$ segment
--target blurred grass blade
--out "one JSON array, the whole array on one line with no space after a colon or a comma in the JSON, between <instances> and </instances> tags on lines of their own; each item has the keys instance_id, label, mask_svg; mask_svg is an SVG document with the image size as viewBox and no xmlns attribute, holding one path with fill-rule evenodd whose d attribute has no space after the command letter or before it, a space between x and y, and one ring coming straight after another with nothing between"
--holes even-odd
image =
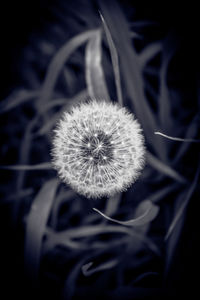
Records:
<instances>
[{"instance_id":1,"label":"blurred grass blade","mask_svg":"<svg viewBox=\"0 0 200 300\"><path fill-rule=\"evenodd\" d=\"M84 32L74 37L65 43L53 58L49 65L45 79L42 88L41 96L39 100L40 106L42 101L43 102L44 102L51 98L52 94L53 91L59 75L67 60L72 53L79 47L91 38L96 35L96 34L98 30L91 30Z\"/></svg>"},{"instance_id":2,"label":"blurred grass blade","mask_svg":"<svg viewBox=\"0 0 200 300\"><path fill-rule=\"evenodd\" d=\"M102 33L100 29L96 30L96 34L91 37L88 42L86 46L85 60L86 62L86 80L88 91L89 96L92 98L99 99L103 99L109 101L109 95L106 84L103 71L101 62L102 56L101 42L102 40Z\"/></svg>"},{"instance_id":3,"label":"blurred grass blade","mask_svg":"<svg viewBox=\"0 0 200 300\"><path fill-rule=\"evenodd\" d=\"M80 249L82 248L87 249L91 249L90 242L88 246L88 238L98 238L98 234L124 234L129 237L132 237L138 241L142 242L146 246L157 255L160 256L160 251L153 241L146 236L141 234L132 228L118 225L119 226L113 225L106 225L99 224L101 225L96 225L84 226L74 229L70 229L60 232L56 232L50 229L47 230L46 235L47 233L47 238L44 245L46 250L51 249L59 245L63 245L70 248L75 249ZM107 242L106 246L109 246ZM105 250L105 245L103 247ZM99 242L98 245L99 247ZM95 245L94 246L95 249Z\"/></svg>"},{"instance_id":4,"label":"blurred grass blade","mask_svg":"<svg viewBox=\"0 0 200 300\"><path fill-rule=\"evenodd\" d=\"M112 38L117 49L119 54L121 70L123 75L124 80L123 81L127 90L128 96L132 101L132 108L143 127L144 131L149 139L154 138L152 133L157 127L157 123L156 119L146 98L144 92L144 86L141 66L140 66L139 62L139 58L133 47L132 42L130 38L130 29L126 19L118 1L98 0L98 4L100 8L101 13L110 31Z\"/></svg>"},{"instance_id":5,"label":"blurred grass blade","mask_svg":"<svg viewBox=\"0 0 200 300\"><path fill-rule=\"evenodd\" d=\"M154 134L159 135L171 140L183 142L189 142L200 143L200 140L186 138L184 139L185 138L174 137L164 134L160 132L154 132Z\"/></svg>"},{"instance_id":6,"label":"blurred grass blade","mask_svg":"<svg viewBox=\"0 0 200 300\"><path fill-rule=\"evenodd\" d=\"M160 172L168 176L181 183L187 183L187 180L181 175L176 171L169 166L165 164L160 160L154 156L154 155L149 152L147 152L147 162L154 168Z\"/></svg>"},{"instance_id":7,"label":"blurred grass blade","mask_svg":"<svg viewBox=\"0 0 200 300\"><path fill-rule=\"evenodd\" d=\"M91 267L93 264L93 262L90 262L82 266L82 271L84 275L85 276L89 276L99 271L101 271L105 270L110 269L116 266L119 262L117 259L114 259L103 263L96 267L92 268Z\"/></svg>"},{"instance_id":8,"label":"blurred grass blade","mask_svg":"<svg viewBox=\"0 0 200 300\"><path fill-rule=\"evenodd\" d=\"M137 33L134 31L130 31L130 36L132 39L136 38L142 40L143 40L143 38L141 34Z\"/></svg>"},{"instance_id":9,"label":"blurred grass blade","mask_svg":"<svg viewBox=\"0 0 200 300\"><path fill-rule=\"evenodd\" d=\"M52 166L50 162L45 162L47 163L43 163L34 165L15 165L7 166L9 165L5 166L0 166L0 169L10 170L25 171L43 170L47 170L52 169Z\"/></svg>"},{"instance_id":10,"label":"blurred grass blade","mask_svg":"<svg viewBox=\"0 0 200 300\"><path fill-rule=\"evenodd\" d=\"M153 43L145 47L139 55L139 60L141 64L142 67L144 67L146 63L147 64L149 60L153 59L160 51L161 53L162 47L161 42L157 42Z\"/></svg>"},{"instance_id":11,"label":"blurred grass blade","mask_svg":"<svg viewBox=\"0 0 200 300\"><path fill-rule=\"evenodd\" d=\"M75 249L85 248L85 244L82 239L86 239L86 243L88 240L88 238L100 235L109 233L114 234L119 234L121 233L133 237L138 240L145 244L149 249L158 255L160 255L160 251L156 245L146 236L142 235L132 228L123 226L109 225L92 225L88 226L84 226L74 229L70 229L60 232L56 232L50 229L48 229L46 233L48 238L45 241L45 250L51 249L59 245L63 245ZM86 249L91 248L89 244ZM78 239L81 239L81 240L77 242Z\"/></svg>"},{"instance_id":12,"label":"blurred grass blade","mask_svg":"<svg viewBox=\"0 0 200 300\"><path fill-rule=\"evenodd\" d=\"M45 183L34 200L32 204L30 212L26 219L25 240L25 248L24 253L25 265L26 273L29 278L33 284L37 282L39 269L40 259L41 250L43 237L46 230L46 226L52 205L55 195L58 184L57 179L52 179Z\"/></svg>"},{"instance_id":13,"label":"blurred grass blade","mask_svg":"<svg viewBox=\"0 0 200 300\"><path fill-rule=\"evenodd\" d=\"M62 193L57 196L52 206L51 217L51 224L52 228L56 228L57 223L58 219L58 214L61 204L68 202L68 201L76 196L74 190L70 189L68 190L64 190L66 191Z\"/></svg>"},{"instance_id":14,"label":"blurred grass blade","mask_svg":"<svg viewBox=\"0 0 200 300\"><path fill-rule=\"evenodd\" d=\"M145 201L144 201L140 204L139 211L142 211L141 215L139 217L132 219L128 221L120 221L112 218L106 215L97 209L95 208L92 209L97 212L101 215L108 220L121 225L128 226L141 226L152 221L157 215L159 211L159 207L148 200L147 200Z\"/></svg>"},{"instance_id":15,"label":"blurred grass blade","mask_svg":"<svg viewBox=\"0 0 200 300\"><path fill-rule=\"evenodd\" d=\"M68 273L66 277L62 294L62 298L60 299L67 299L72 300L76 289L76 283L78 279L78 276L81 271L81 267L82 267L86 259L87 261L88 257L87 256L83 258L82 257L81 261L76 262L76 264L73 268L70 273Z\"/></svg>"},{"instance_id":16,"label":"blurred grass blade","mask_svg":"<svg viewBox=\"0 0 200 300\"><path fill-rule=\"evenodd\" d=\"M197 113L192 120L188 125L186 129L185 131L184 129L184 134L187 139L191 139L191 138L196 141L199 141L199 114L197 111ZM179 159L185 155L188 151L188 144L186 143L182 143L178 150L177 155L176 155L178 160Z\"/></svg>"},{"instance_id":17,"label":"blurred grass blade","mask_svg":"<svg viewBox=\"0 0 200 300\"><path fill-rule=\"evenodd\" d=\"M90 236L98 235L104 233L123 233L128 235L132 235L133 233L130 229L122 226L117 226L95 225L90 225L86 226L87 225L77 228L68 229L64 231L60 232L55 232L52 230L48 229L48 234L50 239L55 239L55 243L57 241L63 240L67 238L78 239L83 238L87 238Z\"/></svg>"},{"instance_id":18,"label":"blurred grass blade","mask_svg":"<svg viewBox=\"0 0 200 300\"><path fill-rule=\"evenodd\" d=\"M28 126L27 126L21 141L19 155L19 164L18 166L24 165L28 165L29 167L30 156L31 150L31 146L33 141L32 137L33 138L32 132L34 128L38 123L38 119L39 115L38 114L29 122ZM22 189L23 187L25 176L25 171L27 170L22 170L21 168L20 172L21 171L18 175L16 182L16 190L18 191Z\"/></svg>"},{"instance_id":19,"label":"blurred grass blade","mask_svg":"<svg viewBox=\"0 0 200 300\"><path fill-rule=\"evenodd\" d=\"M59 239L54 235L52 236L48 236L48 240L45 240L43 248L43 251L46 252L50 251L56 247L59 246L63 246L67 248L75 250L86 249L88 248L84 242L78 242L71 239L67 237L64 238L66 239L61 238Z\"/></svg>"},{"instance_id":20,"label":"blurred grass blade","mask_svg":"<svg viewBox=\"0 0 200 300\"><path fill-rule=\"evenodd\" d=\"M19 91L18 91L14 94L13 94L0 103L0 114L11 110L12 109L16 108L17 106L25 103L31 100L39 95L40 91L31 91L21 90Z\"/></svg>"},{"instance_id":21,"label":"blurred grass blade","mask_svg":"<svg viewBox=\"0 0 200 300\"><path fill-rule=\"evenodd\" d=\"M176 214L175 215L173 219L165 237L165 241L167 241L173 232L178 222L183 215L185 211L195 189L199 179L200 167L198 167L198 169L196 173L195 177L187 193L185 198Z\"/></svg>"},{"instance_id":22,"label":"blurred grass blade","mask_svg":"<svg viewBox=\"0 0 200 300\"><path fill-rule=\"evenodd\" d=\"M161 188L161 189L156 190L156 192L155 192L149 196L148 196L146 200L149 200L155 203L161 202L166 198L164 197L168 197L170 194L170 193L174 192L179 188L181 187L179 186L178 186L176 182L172 183L174 184L166 185L166 186Z\"/></svg>"},{"instance_id":23,"label":"blurred grass blade","mask_svg":"<svg viewBox=\"0 0 200 300\"><path fill-rule=\"evenodd\" d=\"M23 190L23 186L25 178L26 171L27 170L23 169L23 166L29 166L30 153L31 149L32 139L32 130L38 119L36 115L36 117L30 121L26 128L23 136L20 143L19 148L19 154L18 165L15 167L18 167L22 166L19 173L17 175L16 180L16 184L15 182L16 188L15 193L17 193ZM19 209L21 204L20 198L19 201L15 201L13 204L12 217L13 223L13 227L16 228L16 223L18 219L19 215ZM11 166L7 166L9 167L11 171L12 170Z\"/></svg>"},{"instance_id":24,"label":"blurred grass blade","mask_svg":"<svg viewBox=\"0 0 200 300\"><path fill-rule=\"evenodd\" d=\"M86 101L84 100L88 99L88 93L86 89L84 89L71 98L56 98L51 100L53 101L45 103L44 104L40 109L40 114L46 113L49 109L51 109L56 106L61 106L61 107L68 104L69 106L75 104L75 105L81 101Z\"/></svg>"},{"instance_id":25,"label":"blurred grass blade","mask_svg":"<svg viewBox=\"0 0 200 300\"><path fill-rule=\"evenodd\" d=\"M105 21L101 13L99 11L103 25L108 43L109 48L111 56L111 58L113 69L115 80L116 87L117 91L117 99L120 105L123 105L123 101L121 85L120 73L119 64L118 54L112 38L111 34Z\"/></svg>"}]
</instances>

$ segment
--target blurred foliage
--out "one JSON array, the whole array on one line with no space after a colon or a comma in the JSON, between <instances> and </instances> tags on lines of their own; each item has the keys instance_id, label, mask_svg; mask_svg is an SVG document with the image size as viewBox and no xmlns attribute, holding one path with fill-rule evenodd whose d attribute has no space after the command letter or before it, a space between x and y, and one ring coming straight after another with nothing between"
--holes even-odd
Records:
<instances>
[{"instance_id":1,"label":"blurred foliage","mask_svg":"<svg viewBox=\"0 0 200 300\"><path fill-rule=\"evenodd\" d=\"M199 143L169 140L163 136L153 134L158 131L168 136L196 140L200 139L199 97L197 65L191 45L187 44L188 27L185 36L176 24L175 11L172 17L172 27L167 24L160 6L148 8L136 2L135 6L129 1L58 1L42 2L38 26L31 26L31 30L22 47L16 46L20 55L11 59L16 61L12 70L17 71L10 84L11 91L0 103L1 125L1 156L0 160L1 184L1 199L2 259L4 276L10 286L15 286L14 292L28 299L42 297L50 299L83 299L83 295L88 299L108 298L115 299L149 299L153 297L164 298L166 283L170 282L168 275L172 264L190 203L196 203L199 192ZM104 97L118 101L129 108L136 116L142 125L146 141L147 157L146 165L141 177L128 191L109 199L91 200L83 198L57 180L56 172L51 169L50 159L51 141L54 126L64 111L69 110L71 106L87 100L91 96L99 98ZM157 210L146 217L146 203ZM146 220L136 227L133 220L138 220L144 214ZM97 213L103 211L103 216Z\"/></svg>"}]
</instances>

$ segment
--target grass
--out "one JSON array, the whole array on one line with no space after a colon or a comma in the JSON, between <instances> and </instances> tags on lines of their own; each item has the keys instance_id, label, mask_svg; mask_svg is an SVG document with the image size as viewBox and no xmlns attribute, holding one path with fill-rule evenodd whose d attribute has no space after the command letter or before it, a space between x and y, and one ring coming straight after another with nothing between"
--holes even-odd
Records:
<instances>
[{"instance_id":1,"label":"grass","mask_svg":"<svg viewBox=\"0 0 200 300\"><path fill-rule=\"evenodd\" d=\"M172 106L171 89L177 98L181 98L179 90L170 87L169 80L172 61L181 44L173 32L160 30L161 34L156 40L151 41L145 33L147 27L153 31L162 25L150 20L138 19L137 14L132 24L117 1L97 1L97 7L87 3L88 10L83 6L83 14L72 4L69 8L64 1L60 1L55 13L61 28L60 33L61 47L57 47L56 41L48 41L55 53L44 67L45 78L38 77L34 68L30 66L31 78L40 78L38 88L22 86L18 87L5 99L0 102L0 113L3 120L7 120L2 127L2 135L5 139L6 148L16 152L16 162L11 161L12 155L2 148L0 171L4 175L1 206L3 211L8 212L2 220L10 230L8 248L16 247L17 251L11 263L16 264L18 252L21 256L20 263L24 263L25 273L21 272L19 282L26 277L27 284L39 288L39 297L44 294L53 298L58 294L59 299L80 299L82 290L88 298L92 295L117 295L117 291L128 297L130 293L139 299L146 287L155 288L155 295L165 283L165 269L170 268L172 257L179 239L174 232L179 221L185 222L185 212L197 189L199 174L196 167L199 162L199 139L198 134L199 122L190 120L183 125L181 117L176 118L175 109L179 109L181 115L184 108ZM117 95L116 101L128 107L136 116L142 125L146 141L147 156L145 168L141 177L128 191L111 198L91 201L82 197L58 181L56 173L51 166L50 156L52 132L62 113L74 105L93 97L110 101L112 93ZM67 22L65 12L73 19L73 34L67 38L63 30ZM158 91L153 83L144 76L147 72L151 78L157 78L159 85ZM34 42L36 47L42 38L48 39L48 35L43 37L38 34L38 38ZM35 60L39 65L41 57L35 49ZM145 46L138 50L136 46L138 41L143 42ZM17 114L20 118L16 124L10 123ZM149 89L153 100L145 94L145 88ZM170 76L175 79L180 75L178 70ZM15 143L11 128L16 128ZM56 25L48 24L49 28L54 32ZM160 65L156 63L155 57L161 57ZM30 297L30 292L27 288L26 297ZM196 111L192 120L196 120ZM156 104L153 109L152 102Z\"/></svg>"}]
</instances>

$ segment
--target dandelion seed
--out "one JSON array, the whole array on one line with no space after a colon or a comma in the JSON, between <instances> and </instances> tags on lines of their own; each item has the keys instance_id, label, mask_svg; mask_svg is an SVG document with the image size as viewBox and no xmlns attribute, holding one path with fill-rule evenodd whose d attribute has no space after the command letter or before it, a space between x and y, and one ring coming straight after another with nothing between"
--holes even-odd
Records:
<instances>
[{"instance_id":1,"label":"dandelion seed","mask_svg":"<svg viewBox=\"0 0 200 300\"><path fill-rule=\"evenodd\" d=\"M144 165L144 157L145 151L144 144L144 140L141 127L135 117L124 108L122 108L116 104L94 101L72 108L71 112L66 112L63 117L59 122L55 131L55 135L53 140L52 159L53 165L57 171L62 181L69 185L79 193L89 198L98 198L106 196L110 196L118 192L126 190L138 177Z\"/></svg>"}]
</instances>

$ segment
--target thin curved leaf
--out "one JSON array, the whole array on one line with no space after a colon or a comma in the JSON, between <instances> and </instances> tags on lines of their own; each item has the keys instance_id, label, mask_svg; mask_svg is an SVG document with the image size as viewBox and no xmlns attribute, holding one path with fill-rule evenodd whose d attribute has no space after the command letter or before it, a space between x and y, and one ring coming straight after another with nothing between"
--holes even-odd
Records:
<instances>
[{"instance_id":1,"label":"thin curved leaf","mask_svg":"<svg viewBox=\"0 0 200 300\"><path fill-rule=\"evenodd\" d=\"M93 264L93 262L90 262L82 266L82 271L84 275L85 276L89 276L97 272L105 270L110 269L116 266L119 262L117 259L112 259L114 260L111 260L107 262L105 262L96 267L92 268L91 267Z\"/></svg>"},{"instance_id":2,"label":"thin curved leaf","mask_svg":"<svg viewBox=\"0 0 200 300\"><path fill-rule=\"evenodd\" d=\"M121 71L123 75L125 87L128 95L132 101L133 106L131 108L141 123L143 129L147 136L151 137L151 133L155 130L157 122L154 116L151 108L145 97L144 90L143 78L142 73L142 69L139 63L139 59L137 54L132 45L132 42L130 36L130 29L126 19L118 1L102 1L98 0L98 4L104 19L111 32L112 38L117 49L119 54ZM113 11L111 16L110 11Z\"/></svg>"},{"instance_id":3,"label":"thin curved leaf","mask_svg":"<svg viewBox=\"0 0 200 300\"><path fill-rule=\"evenodd\" d=\"M101 62L102 56L101 43L102 37L102 33L100 29L96 31L96 34L91 37L88 42L86 48L85 60L86 62L86 81L88 90L88 94L89 94L91 98L109 100L109 95L106 84L103 71Z\"/></svg>"},{"instance_id":4,"label":"thin curved leaf","mask_svg":"<svg viewBox=\"0 0 200 300\"><path fill-rule=\"evenodd\" d=\"M58 98L52 99L52 101L44 103L42 107L40 109L39 113L41 114L45 113L50 109L56 106L63 106L67 104L71 105L75 105L80 102L78 101L83 101L87 99L88 97L88 93L86 89L84 89L71 98Z\"/></svg>"},{"instance_id":5,"label":"thin curved leaf","mask_svg":"<svg viewBox=\"0 0 200 300\"><path fill-rule=\"evenodd\" d=\"M42 88L41 95L39 101L39 102L41 106L41 101L44 102L51 98L52 93L59 75L64 65L71 54L79 47L91 38L96 35L96 34L99 29L95 30L90 30L77 35L65 43L53 58L49 65L45 79Z\"/></svg>"},{"instance_id":6,"label":"thin curved leaf","mask_svg":"<svg viewBox=\"0 0 200 300\"><path fill-rule=\"evenodd\" d=\"M137 209L142 212L140 216L136 218L126 221L120 221L110 217L106 215L97 209L95 208L92 209L97 212L101 215L108 220L121 225L128 226L141 226L153 220L157 215L159 211L159 207L148 200L146 200L141 203L139 208Z\"/></svg>"},{"instance_id":7,"label":"thin curved leaf","mask_svg":"<svg viewBox=\"0 0 200 300\"><path fill-rule=\"evenodd\" d=\"M99 11L103 25L108 43L109 48L111 56L111 58L113 69L115 79L115 83L117 91L117 98L120 105L123 105L123 101L121 85L120 73L119 64L118 54L112 38L111 34L107 25L101 13Z\"/></svg>"},{"instance_id":8,"label":"thin curved leaf","mask_svg":"<svg viewBox=\"0 0 200 300\"><path fill-rule=\"evenodd\" d=\"M91 225L89 226L83 226L79 228L71 229L66 230L61 232L56 232L50 229L46 230L47 238L44 244L46 244L45 249L51 249L58 245L64 245L68 247L76 249L80 249L80 247L85 248L85 243L80 243L76 241L79 239L85 238L87 239L96 235L103 234L111 233L122 234L133 237L145 244L148 248L156 254L160 256L160 252L157 246L147 237L141 234L129 227L122 226L100 225ZM88 250L88 245L87 248Z\"/></svg>"},{"instance_id":9,"label":"thin curved leaf","mask_svg":"<svg viewBox=\"0 0 200 300\"><path fill-rule=\"evenodd\" d=\"M52 204L53 203L58 183L57 179L52 179L45 183L34 200L31 207L30 212L26 219L25 242L25 247L24 251L25 259L25 268L27 275L30 279L33 284L36 284L39 270L40 258L42 243L44 234L46 231L46 226Z\"/></svg>"},{"instance_id":10,"label":"thin curved leaf","mask_svg":"<svg viewBox=\"0 0 200 300\"><path fill-rule=\"evenodd\" d=\"M160 172L172 178L181 183L187 183L187 180L180 174L169 166L164 163L149 152L147 152L147 161L152 167L156 169Z\"/></svg>"},{"instance_id":11,"label":"thin curved leaf","mask_svg":"<svg viewBox=\"0 0 200 300\"><path fill-rule=\"evenodd\" d=\"M188 138L184 138L174 137L164 134L160 132L154 132L154 134L159 135L171 140L182 142L187 142L200 143L200 140L192 139Z\"/></svg>"}]
</instances>

